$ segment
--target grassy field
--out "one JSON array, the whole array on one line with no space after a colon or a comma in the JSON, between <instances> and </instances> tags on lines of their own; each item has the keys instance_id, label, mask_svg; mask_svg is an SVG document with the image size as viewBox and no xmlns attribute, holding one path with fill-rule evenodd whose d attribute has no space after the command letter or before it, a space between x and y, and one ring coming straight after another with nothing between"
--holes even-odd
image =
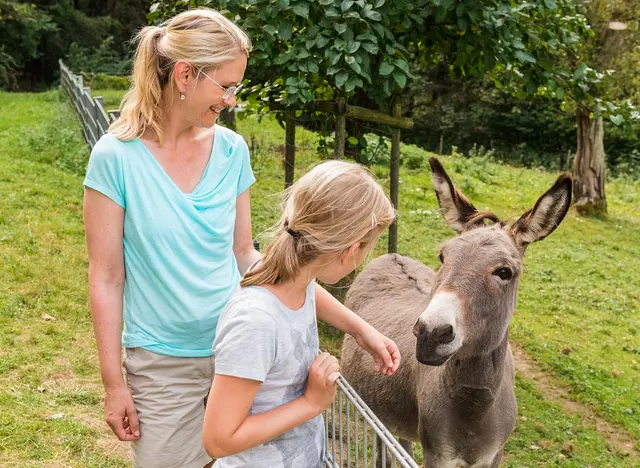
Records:
<instances>
[{"instance_id":1,"label":"grassy field","mask_svg":"<svg viewBox=\"0 0 640 468\"><path fill-rule=\"evenodd\" d=\"M126 466L126 445L117 443L102 421L102 394L89 315L86 281L87 263L82 224L82 176L88 155L72 111L57 91L40 94L0 94L0 432L0 466ZM556 381L569 387L571 397L640 441L640 233L640 183L615 181L608 185L609 215L606 219L582 219L572 213L551 237L528 248L517 310L511 330L512 341L522 346ZM565 414L557 404L544 400L535 383L520 375L517 382L519 423L508 444L506 466L639 466L637 457L620 455L607 442L606 436L588 427L580 417ZM443 162L460 188L481 208L490 208L503 217L520 216L551 184L557 175L501 165L477 158L443 157ZM439 215L427 171L401 169L399 251L436 267L437 246L453 235ZM283 131L272 119L240 121L239 129L252 149L257 182L252 193L255 232L261 238L278 216L279 194L283 185L282 153ZM317 163L315 134L301 130L297 136L297 174ZM335 331L322 327L322 345L337 352L342 338ZM377 166L373 171L387 184L387 169ZM416 147L403 147L403 153L421 154Z\"/></svg>"}]
</instances>

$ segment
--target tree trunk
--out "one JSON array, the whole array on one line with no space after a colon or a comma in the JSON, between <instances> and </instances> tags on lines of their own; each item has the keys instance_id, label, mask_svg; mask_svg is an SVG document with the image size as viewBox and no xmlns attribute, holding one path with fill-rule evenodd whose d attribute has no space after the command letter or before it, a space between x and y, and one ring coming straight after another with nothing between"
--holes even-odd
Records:
<instances>
[{"instance_id":1,"label":"tree trunk","mask_svg":"<svg viewBox=\"0 0 640 468\"><path fill-rule=\"evenodd\" d=\"M229 128L231 130L236 131L236 113L232 110L226 109L221 112L220 117L221 122L223 123L225 127Z\"/></svg>"},{"instance_id":2,"label":"tree trunk","mask_svg":"<svg viewBox=\"0 0 640 468\"><path fill-rule=\"evenodd\" d=\"M606 169L604 148L603 144L604 130L602 118L591 119L587 110L577 110L577 150L573 165L573 182L574 202L577 210L581 215L604 214L607 210L605 191Z\"/></svg>"}]
</instances>

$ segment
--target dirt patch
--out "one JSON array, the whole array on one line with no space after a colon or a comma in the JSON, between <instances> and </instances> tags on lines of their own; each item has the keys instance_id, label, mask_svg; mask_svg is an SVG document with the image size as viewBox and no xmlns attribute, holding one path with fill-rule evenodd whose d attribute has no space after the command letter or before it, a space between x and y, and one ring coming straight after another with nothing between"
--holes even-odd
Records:
<instances>
[{"instance_id":1,"label":"dirt patch","mask_svg":"<svg viewBox=\"0 0 640 468\"><path fill-rule=\"evenodd\" d=\"M545 399L558 404L564 412L580 417L584 426L596 429L613 449L628 456L633 460L640 461L640 452L635 448L636 442L635 438L623 429L604 420L588 407L571 399L569 388L561 384L543 370L536 361L532 358L521 348L512 344L512 349L517 372L534 383Z\"/></svg>"}]
</instances>

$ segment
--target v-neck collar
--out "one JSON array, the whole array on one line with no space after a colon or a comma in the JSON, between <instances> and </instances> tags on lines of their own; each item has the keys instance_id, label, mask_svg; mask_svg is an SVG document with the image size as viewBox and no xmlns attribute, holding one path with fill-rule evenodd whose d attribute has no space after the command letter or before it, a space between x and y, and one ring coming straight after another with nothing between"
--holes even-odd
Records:
<instances>
[{"instance_id":1,"label":"v-neck collar","mask_svg":"<svg viewBox=\"0 0 640 468\"><path fill-rule=\"evenodd\" d=\"M157 159L153 153L142 140L138 136L135 140L143 147L143 152L148 155L156 166L175 188L179 192L184 196L191 197L195 195L205 180L215 153L218 130L218 125L216 124L214 128L213 140L208 160L199 182L190 192L184 192L169 175Z\"/></svg>"}]
</instances>

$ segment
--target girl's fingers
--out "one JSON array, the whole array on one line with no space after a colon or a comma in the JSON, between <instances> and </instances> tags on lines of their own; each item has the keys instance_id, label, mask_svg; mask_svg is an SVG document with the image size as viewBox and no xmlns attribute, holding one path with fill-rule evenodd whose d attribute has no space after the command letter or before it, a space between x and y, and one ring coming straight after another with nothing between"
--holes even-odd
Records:
<instances>
[{"instance_id":1,"label":"girl's fingers","mask_svg":"<svg viewBox=\"0 0 640 468\"><path fill-rule=\"evenodd\" d=\"M341 374L337 371L333 371L335 372L330 373L327 379L330 384L335 384L336 381L340 375Z\"/></svg>"}]
</instances>

